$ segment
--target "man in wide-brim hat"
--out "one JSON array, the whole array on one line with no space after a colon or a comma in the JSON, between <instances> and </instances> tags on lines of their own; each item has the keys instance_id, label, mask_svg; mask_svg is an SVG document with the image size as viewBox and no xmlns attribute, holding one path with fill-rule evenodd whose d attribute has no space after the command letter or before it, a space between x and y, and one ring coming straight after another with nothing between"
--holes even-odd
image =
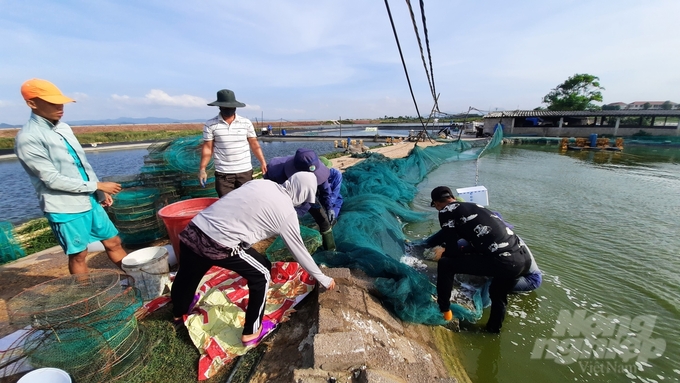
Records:
<instances>
[{"instance_id":1,"label":"man in wide-brim hat","mask_svg":"<svg viewBox=\"0 0 680 383\"><path fill-rule=\"evenodd\" d=\"M207 105L219 107L220 113L215 117L206 122L203 129L203 146L198 178L204 187L208 178L206 169L212 157L214 161L215 171L215 187L219 198L253 179L253 170L251 162L250 152L252 151L260 163L264 174L267 170L267 165L253 126L250 120L236 114L236 108L245 107L244 103L237 101L234 92L228 89L223 89L217 92L217 100Z\"/></svg>"}]
</instances>

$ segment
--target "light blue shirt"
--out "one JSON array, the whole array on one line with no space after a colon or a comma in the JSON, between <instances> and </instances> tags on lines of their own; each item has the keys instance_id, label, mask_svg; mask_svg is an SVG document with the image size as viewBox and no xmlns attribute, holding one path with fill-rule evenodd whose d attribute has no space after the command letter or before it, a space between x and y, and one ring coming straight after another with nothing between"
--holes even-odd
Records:
<instances>
[{"instance_id":1,"label":"light blue shirt","mask_svg":"<svg viewBox=\"0 0 680 383\"><path fill-rule=\"evenodd\" d=\"M46 212L45 215L50 222L59 223L69 222L86 214L90 211L79 213L54 213ZM80 173L83 180L87 181L88 177L83 166L82 162L72 146L65 140L64 142L67 148L69 153L72 157ZM97 203L94 197L95 193L90 194L90 199L93 206Z\"/></svg>"},{"instance_id":2,"label":"light blue shirt","mask_svg":"<svg viewBox=\"0 0 680 383\"><path fill-rule=\"evenodd\" d=\"M22 166L28 174L38 196L41 210L46 213L79 213L92 209L91 194L96 192L98 179L91 166L87 161L84 151L68 124L59 121L56 125L33 113L30 119L17 134L15 142L15 152ZM77 158L79 158L88 180L84 179L75 158L69 152L67 144L71 146ZM104 194L100 194L96 200L103 200Z\"/></svg>"}]
</instances>

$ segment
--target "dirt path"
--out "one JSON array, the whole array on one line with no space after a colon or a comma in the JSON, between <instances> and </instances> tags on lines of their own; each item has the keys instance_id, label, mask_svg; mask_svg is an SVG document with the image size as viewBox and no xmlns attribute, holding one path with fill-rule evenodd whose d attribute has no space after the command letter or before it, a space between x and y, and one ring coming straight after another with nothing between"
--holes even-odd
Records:
<instances>
[{"instance_id":1,"label":"dirt path","mask_svg":"<svg viewBox=\"0 0 680 383\"><path fill-rule=\"evenodd\" d=\"M370 151L380 153L389 158L401 158L406 157L415 146L415 142L404 141L399 143L394 144L371 149ZM349 156L343 156L331 160L334 167L342 171L364 160L363 158L353 158ZM418 142L418 146L422 148L440 145L443 143L432 141L427 141L425 142Z\"/></svg>"}]
</instances>

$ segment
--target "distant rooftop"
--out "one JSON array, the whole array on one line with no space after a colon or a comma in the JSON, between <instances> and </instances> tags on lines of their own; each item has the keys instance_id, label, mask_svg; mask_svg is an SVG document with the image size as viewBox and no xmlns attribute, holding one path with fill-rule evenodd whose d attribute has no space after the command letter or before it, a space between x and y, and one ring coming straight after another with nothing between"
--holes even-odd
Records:
<instances>
[{"instance_id":1,"label":"distant rooftop","mask_svg":"<svg viewBox=\"0 0 680 383\"><path fill-rule=\"evenodd\" d=\"M624 117L633 116L680 117L680 110L671 110L649 109L647 110L609 110L587 111L561 111L539 110L526 110L500 111L492 112L484 116L484 118L497 118L534 117L586 117L607 116L614 117L619 116Z\"/></svg>"}]
</instances>

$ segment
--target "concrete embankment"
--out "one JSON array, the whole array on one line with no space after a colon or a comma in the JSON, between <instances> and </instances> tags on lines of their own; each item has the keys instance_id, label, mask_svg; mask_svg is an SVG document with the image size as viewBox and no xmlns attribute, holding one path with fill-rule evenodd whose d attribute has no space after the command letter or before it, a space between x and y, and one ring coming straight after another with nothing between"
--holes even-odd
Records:
<instances>
[{"instance_id":1,"label":"concrete embankment","mask_svg":"<svg viewBox=\"0 0 680 383\"><path fill-rule=\"evenodd\" d=\"M438 326L434 327L402 322L383 307L376 296L377 292L373 288L373 279L360 272L342 268L326 269L326 273L337 281L337 289L320 292L318 298L316 332L303 341L313 345L305 351L310 354L307 360L311 362L293 371L293 382L319 383L332 381L343 382L421 383L471 382L459 363L451 363L452 339L450 330ZM266 367L269 362L265 360L262 367ZM274 338L272 348L277 346ZM443 347L444 343L449 343L449 347ZM263 370L259 376L267 374Z\"/></svg>"}]
</instances>

